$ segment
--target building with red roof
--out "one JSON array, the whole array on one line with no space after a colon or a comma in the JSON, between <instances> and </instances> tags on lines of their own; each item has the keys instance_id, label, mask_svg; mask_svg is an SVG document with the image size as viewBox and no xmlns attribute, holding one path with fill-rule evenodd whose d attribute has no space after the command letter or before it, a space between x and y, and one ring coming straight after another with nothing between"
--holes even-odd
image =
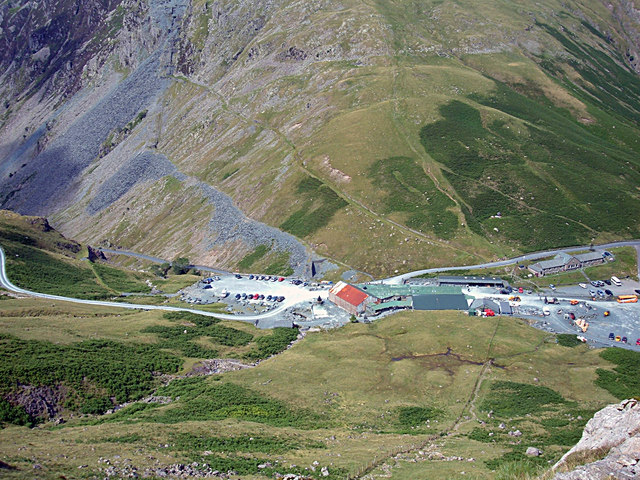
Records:
<instances>
[{"instance_id":1,"label":"building with red roof","mask_svg":"<svg viewBox=\"0 0 640 480\"><path fill-rule=\"evenodd\" d=\"M367 303L371 297L366 293L358 288L344 282L340 281L329 290L329 300L353 315L359 315L364 313Z\"/></svg>"}]
</instances>

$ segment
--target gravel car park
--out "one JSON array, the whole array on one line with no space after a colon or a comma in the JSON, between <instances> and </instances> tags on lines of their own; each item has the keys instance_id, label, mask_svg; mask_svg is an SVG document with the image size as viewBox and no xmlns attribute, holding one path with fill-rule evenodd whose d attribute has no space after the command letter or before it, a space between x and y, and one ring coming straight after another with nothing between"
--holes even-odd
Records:
<instances>
[{"instance_id":1,"label":"gravel car park","mask_svg":"<svg viewBox=\"0 0 640 480\"><path fill-rule=\"evenodd\" d=\"M583 336L590 345L601 347L608 346L616 346L640 351L640 343L627 340L640 337L640 303L619 304L611 295L630 294L637 282L626 281L621 288L612 286L600 295L594 288L589 293L579 285L556 287L555 291L540 292L533 294L518 294L520 302L510 302L514 311L514 316L525 318L536 328L555 333L572 333ZM492 288L472 288L467 291L478 298L483 297L499 301L508 301L510 295L502 293L505 289L499 290ZM581 320L589 324L585 333L576 323ZM545 297L549 303L556 297L559 303L551 308L545 302ZM627 343L621 340L626 337Z\"/></svg>"}]
</instances>

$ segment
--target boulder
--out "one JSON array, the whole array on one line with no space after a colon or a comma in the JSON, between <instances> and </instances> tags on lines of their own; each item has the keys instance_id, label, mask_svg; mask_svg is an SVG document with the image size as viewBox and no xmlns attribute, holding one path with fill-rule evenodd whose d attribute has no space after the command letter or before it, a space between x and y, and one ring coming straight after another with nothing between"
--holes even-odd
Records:
<instances>
[{"instance_id":1,"label":"boulder","mask_svg":"<svg viewBox=\"0 0 640 480\"><path fill-rule=\"evenodd\" d=\"M531 456L535 457L540 456L544 453L543 452L537 448L533 447L528 447L525 453L526 453L527 456Z\"/></svg>"}]
</instances>

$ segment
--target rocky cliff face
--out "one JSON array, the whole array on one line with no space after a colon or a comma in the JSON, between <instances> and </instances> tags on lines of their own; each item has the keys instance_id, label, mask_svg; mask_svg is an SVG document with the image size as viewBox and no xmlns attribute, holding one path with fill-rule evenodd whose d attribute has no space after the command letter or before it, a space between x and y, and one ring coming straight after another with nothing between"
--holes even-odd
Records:
<instances>
[{"instance_id":1,"label":"rocky cliff face","mask_svg":"<svg viewBox=\"0 0 640 480\"><path fill-rule=\"evenodd\" d=\"M554 480L590 480L613 479L623 480L640 477L640 403L636 400L626 400L618 404L609 406L596 413L592 419L586 425L580 442L564 455L558 463L554 466L554 470L559 471L570 468L582 459L587 459L595 457L604 457L577 467L571 471L555 474Z\"/></svg>"}]
</instances>

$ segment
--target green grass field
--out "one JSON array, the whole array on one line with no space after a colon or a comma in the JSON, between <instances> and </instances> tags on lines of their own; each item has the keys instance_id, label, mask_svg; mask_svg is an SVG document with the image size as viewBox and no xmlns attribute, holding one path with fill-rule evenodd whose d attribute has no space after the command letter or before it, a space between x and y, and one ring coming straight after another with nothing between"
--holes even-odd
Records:
<instances>
[{"instance_id":1,"label":"green grass field","mask_svg":"<svg viewBox=\"0 0 640 480\"><path fill-rule=\"evenodd\" d=\"M277 472L311 473L314 460L329 468L333 479L364 471L377 472L388 461L396 478L449 478L455 471L448 462L422 462L420 451L475 458L464 467L477 478L494 478L493 470L506 468L507 462L522 459L521 449L511 446L505 432L497 427L502 422L521 431L526 441L545 450L544 461L556 459L570 447L591 413L616 398L596 384L611 375L634 379L633 361L606 356L582 346L568 347L556 345L554 337L531 328L520 320L500 317L479 319L456 312L404 312L371 324L351 324L338 330L311 334L293 347L251 368L218 375L180 379L156 390L154 394L174 398L170 405L134 404L111 415L68 418L62 427L42 426L34 430L6 425L0 432L0 459L20 469L8 472L9 478L22 478L34 460L44 466L44 476L73 471L85 463L89 473L98 471L98 456L125 455L140 467L150 466L149 455L166 463L196 461L238 470L243 478L266 478ZM263 332L237 322L217 322L191 315L163 316L158 312L118 313L94 307L59 304L48 312L42 300L4 300L9 316L0 317L0 331L26 342L54 341L58 348L75 348L85 339L104 339L128 349L141 345L185 359L181 344L203 345L197 338L218 339L209 344L225 356L253 358L254 348L267 348L276 332ZM45 457L50 448L73 459L63 466ZM185 341L168 340L178 329L189 331ZM259 474L258 463L271 462L275 467ZM631 381L624 380L630 392L639 388ZM192 368L196 364L187 358L182 368ZM294 337L287 337L274 351L278 351ZM17 450L17 445L27 445L27 452ZM255 344L242 345L253 336ZM13 445L19 435L24 440ZM158 444L171 446L159 450Z\"/></svg>"}]
</instances>

